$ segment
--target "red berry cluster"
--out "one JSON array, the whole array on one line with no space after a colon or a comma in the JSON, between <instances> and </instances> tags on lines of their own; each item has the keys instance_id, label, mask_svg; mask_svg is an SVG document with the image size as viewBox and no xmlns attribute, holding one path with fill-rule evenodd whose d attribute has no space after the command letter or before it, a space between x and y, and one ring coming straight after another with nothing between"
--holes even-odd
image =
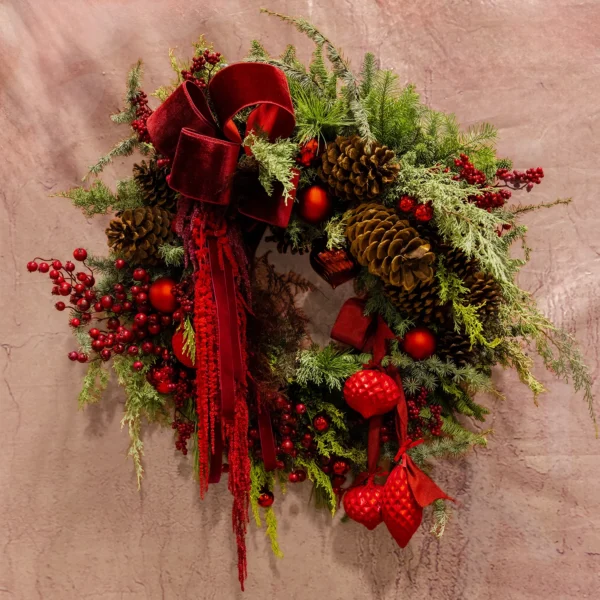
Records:
<instances>
[{"instance_id":1,"label":"red berry cluster","mask_svg":"<svg viewBox=\"0 0 600 600\"><path fill-rule=\"evenodd\" d=\"M411 214L418 222L428 222L433 218L434 212L430 202L422 204L418 204L417 200L409 196L405 195L398 200L398 209L402 212Z\"/></svg>"},{"instance_id":2,"label":"red berry cluster","mask_svg":"<svg viewBox=\"0 0 600 600\"><path fill-rule=\"evenodd\" d=\"M510 171L504 168L497 170L496 174L497 178L513 189L522 189L524 186L529 193L535 184L540 184L544 174L543 169L540 167L528 169L524 172L516 170Z\"/></svg>"},{"instance_id":3,"label":"red berry cluster","mask_svg":"<svg viewBox=\"0 0 600 600\"><path fill-rule=\"evenodd\" d=\"M341 487L346 481L350 466L348 462L344 459L333 457L320 456L319 459L320 469L326 474L330 476L333 490L336 495L340 496L342 493Z\"/></svg>"},{"instance_id":4,"label":"red berry cluster","mask_svg":"<svg viewBox=\"0 0 600 600\"><path fill-rule=\"evenodd\" d=\"M460 169L458 174L453 178L456 180L463 180L472 185L477 185L484 186L486 183L486 177L483 172L475 168L473 164L470 162L469 157L465 154L461 152L460 158L454 159L454 165Z\"/></svg>"},{"instance_id":5,"label":"red berry cluster","mask_svg":"<svg viewBox=\"0 0 600 600\"><path fill-rule=\"evenodd\" d=\"M175 320L180 321L184 313L189 314L193 312L194 306L194 284L191 277L187 277L178 284L173 287L172 293L180 305L180 310L174 312L173 317Z\"/></svg>"},{"instance_id":6,"label":"red berry cluster","mask_svg":"<svg viewBox=\"0 0 600 600\"><path fill-rule=\"evenodd\" d=\"M136 119L131 124L132 129L138 134L140 141L145 142L151 142L147 128L147 121L149 117L153 112L148 105L147 94L141 90L130 102L136 107Z\"/></svg>"},{"instance_id":7,"label":"red berry cluster","mask_svg":"<svg viewBox=\"0 0 600 600\"><path fill-rule=\"evenodd\" d=\"M488 211L489 212L494 209L503 207L505 203L511 198L511 192L504 188L493 188L498 191L486 191L479 195L470 197L470 201L476 204L480 208Z\"/></svg>"},{"instance_id":8,"label":"red berry cluster","mask_svg":"<svg viewBox=\"0 0 600 600\"><path fill-rule=\"evenodd\" d=\"M422 437L424 429L428 429L430 434L434 436L440 436L442 433L442 417L441 419L442 406L435 404L429 405L429 409L431 413L431 417L428 420L420 415L421 411L427 404L427 400L428 392L426 388L422 387L418 395L407 401L408 414L409 418L409 428L413 437L418 438Z\"/></svg>"},{"instance_id":9,"label":"red berry cluster","mask_svg":"<svg viewBox=\"0 0 600 600\"><path fill-rule=\"evenodd\" d=\"M212 52L206 49L202 55L193 57L191 66L189 70L182 70L181 75L184 80L193 82L203 90L207 85L207 79L209 79L213 69L219 62L221 58L221 54L218 52ZM207 69L207 64L211 66Z\"/></svg>"},{"instance_id":10,"label":"red berry cluster","mask_svg":"<svg viewBox=\"0 0 600 600\"><path fill-rule=\"evenodd\" d=\"M305 143L300 147L299 155L296 160L300 164L307 168L313 166L318 159L320 147L319 141L315 139L311 139Z\"/></svg>"},{"instance_id":11,"label":"red berry cluster","mask_svg":"<svg viewBox=\"0 0 600 600\"><path fill-rule=\"evenodd\" d=\"M76 266L71 260L64 263L56 259L45 260L36 259L27 263L27 269L32 272L48 273L53 284L52 295L69 296L70 324L74 329L95 321L88 333L91 339L91 348L101 360L107 361L115 354L122 354L126 352L131 356L142 354L153 354L165 360L170 359L170 351L159 343L155 343L150 339L160 334L164 328L172 326L175 315L163 314L156 312L149 302L150 275L143 268L136 268L132 274L132 283L128 288L122 283L114 283L111 293L98 298L93 270L85 263L87 252L84 248L76 248L73 253L75 260L82 262L87 272L83 271L75 272ZM85 353L73 351L67 355L71 361L87 362L89 358ZM116 259L115 266L117 270L123 270L128 266L123 259ZM66 302L60 301L55 304L57 311L64 311L67 307ZM140 361L135 361L131 367L138 372L145 365ZM122 324L121 319L132 321L128 326Z\"/></svg>"},{"instance_id":12,"label":"red berry cluster","mask_svg":"<svg viewBox=\"0 0 600 600\"><path fill-rule=\"evenodd\" d=\"M176 419L172 423L172 429L177 430L177 436L175 444L176 449L182 452L183 455L187 455L188 451L187 446L187 442L195 431L195 424L188 420Z\"/></svg>"},{"instance_id":13,"label":"red berry cluster","mask_svg":"<svg viewBox=\"0 0 600 600\"><path fill-rule=\"evenodd\" d=\"M194 382L194 378L189 376L188 371L182 368L179 371L177 380L174 391L174 404L176 409L182 409L186 401L186 400L194 396L194 391L195 387Z\"/></svg>"}]
</instances>

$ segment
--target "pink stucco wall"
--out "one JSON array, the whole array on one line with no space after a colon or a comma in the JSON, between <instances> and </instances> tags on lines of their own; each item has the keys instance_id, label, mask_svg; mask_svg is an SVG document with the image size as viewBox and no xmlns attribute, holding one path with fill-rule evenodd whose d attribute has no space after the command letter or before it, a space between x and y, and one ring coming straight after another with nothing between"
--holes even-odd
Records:
<instances>
[{"instance_id":1,"label":"pink stucco wall","mask_svg":"<svg viewBox=\"0 0 600 600\"><path fill-rule=\"evenodd\" d=\"M79 244L97 252L104 248L104 219L89 221L52 193L77 184L88 166L122 134L107 118L119 106L126 70L139 57L145 58L148 91L170 77L166 49L176 45L184 52L199 33L205 33L231 61L243 56L252 37L260 37L273 52L296 42L307 56L310 45L286 26L257 12L263 0L225 0L211 3L192 0L3 0L0 4L0 294L0 598L58 600L239 599L227 490L221 484L201 504L185 463L174 454L170 432L153 429L146 434L146 477L142 493L136 491L131 466L126 460L127 435L118 428L123 398L114 386L104 402L78 413L75 401L83 368L65 360L72 344L64 316L53 310L46 280L25 273L25 263L36 254L65 257ZM461 502L442 542L437 542L422 529L405 551L399 550L382 527L374 533L315 512L308 502L308 489L295 488L277 506L284 560L273 559L262 531L250 530L247 600L292 598L445 600L598 598L600 587L600 451L582 399L544 373L541 378L553 388L537 409L514 375L498 371L497 380L510 399L494 406L489 424L496 431L488 450L479 450L460 463L442 463L435 478ZM490 119L501 128L500 152L513 156L518 167L543 165L547 175L532 201L573 195L574 205L528 216L535 255L520 279L556 321L575 332L596 375L598 368L600 261L599 145L600 7L598 0L310 0L271 2L271 8L310 18L343 47L355 66L368 48L379 54L383 66L394 66L402 81L413 81L432 106L456 112L464 124ZM339 301L325 288L307 300L319 331L327 332ZM130 162L122 161L106 175L124 174ZM299 258L287 263L308 273L307 261Z\"/></svg>"}]
</instances>

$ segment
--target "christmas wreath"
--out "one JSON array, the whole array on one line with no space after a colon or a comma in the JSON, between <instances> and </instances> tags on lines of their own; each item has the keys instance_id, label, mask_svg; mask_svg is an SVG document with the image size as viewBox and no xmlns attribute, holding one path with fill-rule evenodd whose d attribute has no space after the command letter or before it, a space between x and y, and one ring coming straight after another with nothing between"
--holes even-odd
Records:
<instances>
[{"instance_id":1,"label":"christmas wreath","mask_svg":"<svg viewBox=\"0 0 600 600\"><path fill-rule=\"evenodd\" d=\"M264 518L274 553L279 555L274 507L275 485L311 481L317 505L335 512L341 503L348 517L372 530L382 522L403 548L420 525L424 508L433 503L433 535L444 533L449 496L430 479L430 459L462 456L474 446L485 446L488 432L469 428L469 419L483 421L489 410L474 399L477 392L503 397L490 378L493 365L514 368L535 399L545 390L533 373L528 348L537 351L546 367L584 392L594 424L590 375L572 338L540 313L531 295L517 286L515 277L530 255L521 215L570 200L532 205L513 202L513 192L531 191L545 176L541 167L520 171L495 153L496 129L485 123L462 132L454 117L423 105L413 86L400 87L393 71L378 69L375 57L368 52L357 75L333 44L305 19L276 15L306 34L316 44L310 65L302 65L291 45L276 59L256 41L244 61L230 65L201 37L189 62L169 55L177 78L148 97L140 88L141 61L129 73L124 109L111 119L130 126L132 133L89 169L95 177L116 157L142 153L131 178L116 183L116 192L100 180L62 193L87 215L114 214L106 231L110 253L103 259L77 247L70 261L36 258L26 265L30 272L49 273L58 311L66 311L79 346L68 358L87 365L79 405L98 401L107 384L110 364L126 394L122 424L128 428L138 485L142 477L142 424L154 421L174 428L175 448L192 459L201 496L224 476L233 498L232 520L237 543L240 583L247 577L245 536L251 510L259 527ZM343 305L325 348L310 342L308 318L296 304L296 294L313 289L310 282L292 272L281 275L257 248L264 236L282 252L307 253L313 270L334 288L353 279L356 295ZM519 258L510 252L520 244Z\"/></svg>"}]
</instances>

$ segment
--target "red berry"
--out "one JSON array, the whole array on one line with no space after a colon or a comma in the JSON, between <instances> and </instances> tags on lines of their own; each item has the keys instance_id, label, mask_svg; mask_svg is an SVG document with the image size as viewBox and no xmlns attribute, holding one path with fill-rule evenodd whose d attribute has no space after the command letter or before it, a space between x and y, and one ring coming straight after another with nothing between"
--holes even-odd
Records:
<instances>
[{"instance_id":1,"label":"red berry","mask_svg":"<svg viewBox=\"0 0 600 600\"><path fill-rule=\"evenodd\" d=\"M100 301L99 301L94 304L94 311L97 312L101 312L104 310Z\"/></svg>"},{"instance_id":2,"label":"red berry","mask_svg":"<svg viewBox=\"0 0 600 600\"><path fill-rule=\"evenodd\" d=\"M142 292L141 292L136 295L135 300L138 305L141 304L145 303L148 299L148 295L146 293Z\"/></svg>"},{"instance_id":3,"label":"red berry","mask_svg":"<svg viewBox=\"0 0 600 600\"><path fill-rule=\"evenodd\" d=\"M423 204L419 205L415 211L415 217L418 221L422 222L426 222L430 221L433 217L433 207L429 204Z\"/></svg>"},{"instance_id":4,"label":"red berry","mask_svg":"<svg viewBox=\"0 0 600 600\"><path fill-rule=\"evenodd\" d=\"M75 317L70 320L70 325L75 328L79 327L81 324L81 320L78 318Z\"/></svg>"},{"instance_id":5,"label":"red berry","mask_svg":"<svg viewBox=\"0 0 600 600\"><path fill-rule=\"evenodd\" d=\"M298 482L302 482L306 480L307 475L305 471L300 469L296 470L296 472L298 480Z\"/></svg>"},{"instance_id":6,"label":"red berry","mask_svg":"<svg viewBox=\"0 0 600 600\"><path fill-rule=\"evenodd\" d=\"M124 352L125 348L125 347L123 344L119 343L116 344L115 344L113 348L113 352L117 354L121 354Z\"/></svg>"},{"instance_id":7,"label":"red berry","mask_svg":"<svg viewBox=\"0 0 600 600\"><path fill-rule=\"evenodd\" d=\"M64 269L69 272L71 272L75 270L75 265L73 262L69 261L67 261L64 266Z\"/></svg>"},{"instance_id":8,"label":"red berry","mask_svg":"<svg viewBox=\"0 0 600 600\"><path fill-rule=\"evenodd\" d=\"M34 272L38 270L38 266L37 262L33 261L31 261L27 263L27 268L29 272Z\"/></svg>"},{"instance_id":9,"label":"red berry","mask_svg":"<svg viewBox=\"0 0 600 600\"><path fill-rule=\"evenodd\" d=\"M139 350L138 346L134 345L132 345L127 348L128 355L134 356L138 355L139 351Z\"/></svg>"},{"instance_id":10,"label":"red berry","mask_svg":"<svg viewBox=\"0 0 600 600\"><path fill-rule=\"evenodd\" d=\"M416 205L416 200L409 196L404 195L406 196L402 196L398 202L398 207L400 211L405 212L412 212Z\"/></svg>"},{"instance_id":11,"label":"red berry","mask_svg":"<svg viewBox=\"0 0 600 600\"><path fill-rule=\"evenodd\" d=\"M297 414L305 414L307 409L306 405L301 403L297 403L295 407L295 410Z\"/></svg>"},{"instance_id":12,"label":"red berry","mask_svg":"<svg viewBox=\"0 0 600 600\"><path fill-rule=\"evenodd\" d=\"M58 270L62 269L62 264L60 260L54 260L52 263L52 265L53 269Z\"/></svg>"},{"instance_id":13,"label":"red berry","mask_svg":"<svg viewBox=\"0 0 600 600\"><path fill-rule=\"evenodd\" d=\"M83 363L87 362L88 358L87 354L83 353L79 353L77 359L78 362Z\"/></svg>"},{"instance_id":14,"label":"red berry","mask_svg":"<svg viewBox=\"0 0 600 600\"><path fill-rule=\"evenodd\" d=\"M142 281L146 278L147 274L146 270L142 268L136 268L133 273L133 279L137 281Z\"/></svg>"},{"instance_id":15,"label":"red berry","mask_svg":"<svg viewBox=\"0 0 600 600\"><path fill-rule=\"evenodd\" d=\"M160 325L156 324L148 326L148 332L152 335L157 335L160 333L161 329Z\"/></svg>"},{"instance_id":16,"label":"red berry","mask_svg":"<svg viewBox=\"0 0 600 600\"><path fill-rule=\"evenodd\" d=\"M144 365L141 361L135 361L132 365L133 370L136 371L140 371L143 369Z\"/></svg>"},{"instance_id":17,"label":"red berry","mask_svg":"<svg viewBox=\"0 0 600 600\"><path fill-rule=\"evenodd\" d=\"M120 258L116 260L115 261L114 265L117 270L120 270L126 267L127 265L126 261L123 259Z\"/></svg>"},{"instance_id":18,"label":"red berry","mask_svg":"<svg viewBox=\"0 0 600 600\"><path fill-rule=\"evenodd\" d=\"M105 310L109 310L113 305L114 301L112 297L108 295L101 297L100 303Z\"/></svg>"},{"instance_id":19,"label":"red berry","mask_svg":"<svg viewBox=\"0 0 600 600\"><path fill-rule=\"evenodd\" d=\"M82 248L78 248L74 250L73 255L74 258L79 261L84 261L87 257L87 251Z\"/></svg>"},{"instance_id":20,"label":"red berry","mask_svg":"<svg viewBox=\"0 0 600 600\"><path fill-rule=\"evenodd\" d=\"M146 353L144 354L149 354L153 352L154 348L154 344L152 342L149 341L145 342L141 345L142 352Z\"/></svg>"},{"instance_id":21,"label":"red berry","mask_svg":"<svg viewBox=\"0 0 600 600\"><path fill-rule=\"evenodd\" d=\"M313 421L313 426L317 431L322 433L323 432L327 431L329 427L329 423L328 419L324 416L322 415L318 415L320 416L315 417Z\"/></svg>"},{"instance_id":22,"label":"red berry","mask_svg":"<svg viewBox=\"0 0 600 600\"><path fill-rule=\"evenodd\" d=\"M266 492L261 493L258 499L258 503L261 507L266 508L272 506L274 502L274 498L273 494L269 491L264 491Z\"/></svg>"},{"instance_id":23,"label":"red berry","mask_svg":"<svg viewBox=\"0 0 600 600\"><path fill-rule=\"evenodd\" d=\"M90 308L90 304L88 300L84 298L80 298L77 302L77 308L81 311L85 312L86 311Z\"/></svg>"},{"instance_id":24,"label":"red berry","mask_svg":"<svg viewBox=\"0 0 600 600\"><path fill-rule=\"evenodd\" d=\"M72 362L77 361L78 357L78 352L74 351L72 351L68 353L68 356L69 360L74 361Z\"/></svg>"},{"instance_id":25,"label":"red berry","mask_svg":"<svg viewBox=\"0 0 600 600\"><path fill-rule=\"evenodd\" d=\"M107 361L110 359L111 355L111 351L105 348L100 353L100 355L103 361Z\"/></svg>"},{"instance_id":26,"label":"red berry","mask_svg":"<svg viewBox=\"0 0 600 600\"><path fill-rule=\"evenodd\" d=\"M142 313L137 313L134 318L134 322L139 326L144 326L147 322L148 318L146 314Z\"/></svg>"},{"instance_id":27,"label":"red berry","mask_svg":"<svg viewBox=\"0 0 600 600\"><path fill-rule=\"evenodd\" d=\"M113 317L108 319L107 324L107 328L112 331L115 331L120 326L120 322L119 319Z\"/></svg>"},{"instance_id":28,"label":"red berry","mask_svg":"<svg viewBox=\"0 0 600 600\"><path fill-rule=\"evenodd\" d=\"M49 270L49 265L45 262L43 262L39 264L39 271L42 273L47 273L50 269Z\"/></svg>"},{"instance_id":29,"label":"red berry","mask_svg":"<svg viewBox=\"0 0 600 600\"><path fill-rule=\"evenodd\" d=\"M55 306L56 310L60 311L64 311L66 307L65 303L61 301L57 302L56 301Z\"/></svg>"},{"instance_id":30,"label":"red berry","mask_svg":"<svg viewBox=\"0 0 600 600\"><path fill-rule=\"evenodd\" d=\"M282 441L281 446L282 452L289 454L294 450L294 444L292 440L288 438Z\"/></svg>"},{"instance_id":31,"label":"red berry","mask_svg":"<svg viewBox=\"0 0 600 600\"><path fill-rule=\"evenodd\" d=\"M288 479L291 483L295 483L299 481L297 473L294 471L288 475Z\"/></svg>"}]
</instances>

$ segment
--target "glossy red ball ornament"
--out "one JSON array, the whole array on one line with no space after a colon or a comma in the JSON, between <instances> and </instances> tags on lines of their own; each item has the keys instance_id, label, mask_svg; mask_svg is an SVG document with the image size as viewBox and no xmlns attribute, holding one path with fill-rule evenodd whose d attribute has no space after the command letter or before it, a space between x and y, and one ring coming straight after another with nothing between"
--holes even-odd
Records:
<instances>
[{"instance_id":1,"label":"glossy red ball ornament","mask_svg":"<svg viewBox=\"0 0 600 600\"><path fill-rule=\"evenodd\" d=\"M383 521L382 508L382 503L384 486L374 483L373 479L371 476L365 483L354 486L347 490L343 498L343 504L346 514L353 520L365 526L368 530L373 530Z\"/></svg>"},{"instance_id":2,"label":"glossy red ball ornament","mask_svg":"<svg viewBox=\"0 0 600 600\"><path fill-rule=\"evenodd\" d=\"M402 465L397 465L388 478L383 489L382 504L382 511L383 519L390 533L401 548L405 547L419 527L422 519L423 509L417 502L408 484L406 468Z\"/></svg>"},{"instance_id":3,"label":"glossy red ball ornament","mask_svg":"<svg viewBox=\"0 0 600 600\"><path fill-rule=\"evenodd\" d=\"M271 491L267 491L262 493L261 493L259 497L258 498L258 505L264 508L267 508L273 505L274 501L274 496Z\"/></svg>"},{"instance_id":4,"label":"glossy red ball ornament","mask_svg":"<svg viewBox=\"0 0 600 600\"><path fill-rule=\"evenodd\" d=\"M316 225L323 221L330 215L333 207L331 195L325 189L318 185L314 185L305 189L300 193L299 198L298 214L304 221L312 225Z\"/></svg>"},{"instance_id":5,"label":"glossy red ball ornament","mask_svg":"<svg viewBox=\"0 0 600 600\"><path fill-rule=\"evenodd\" d=\"M183 332L180 328L173 336L171 341L172 347L173 352L178 360L184 365L191 368L195 368L195 357L190 357L188 353L184 349L184 337Z\"/></svg>"},{"instance_id":6,"label":"glossy red ball ornament","mask_svg":"<svg viewBox=\"0 0 600 600\"><path fill-rule=\"evenodd\" d=\"M417 327L406 333L403 340L403 351L415 360L423 360L429 358L434 354L436 347L436 340L434 334L428 329L424 327Z\"/></svg>"},{"instance_id":7,"label":"glossy red ball ornament","mask_svg":"<svg viewBox=\"0 0 600 600\"><path fill-rule=\"evenodd\" d=\"M393 409L398 403L401 397L401 392L394 380L387 374L377 370L362 370L347 378L343 391L345 399L349 406L358 412L366 419L376 415L382 415Z\"/></svg>"},{"instance_id":8,"label":"glossy red ball ornament","mask_svg":"<svg viewBox=\"0 0 600 600\"><path fill-rule=\"evenodd\" d=\"M175 311L177 307L177 301L172 291L176 283L173 279L165 277L158 279L151 284L149 291L149 297L151 305L157 310L164 313L171 313Z\"/></svg>"}]
</instances>

